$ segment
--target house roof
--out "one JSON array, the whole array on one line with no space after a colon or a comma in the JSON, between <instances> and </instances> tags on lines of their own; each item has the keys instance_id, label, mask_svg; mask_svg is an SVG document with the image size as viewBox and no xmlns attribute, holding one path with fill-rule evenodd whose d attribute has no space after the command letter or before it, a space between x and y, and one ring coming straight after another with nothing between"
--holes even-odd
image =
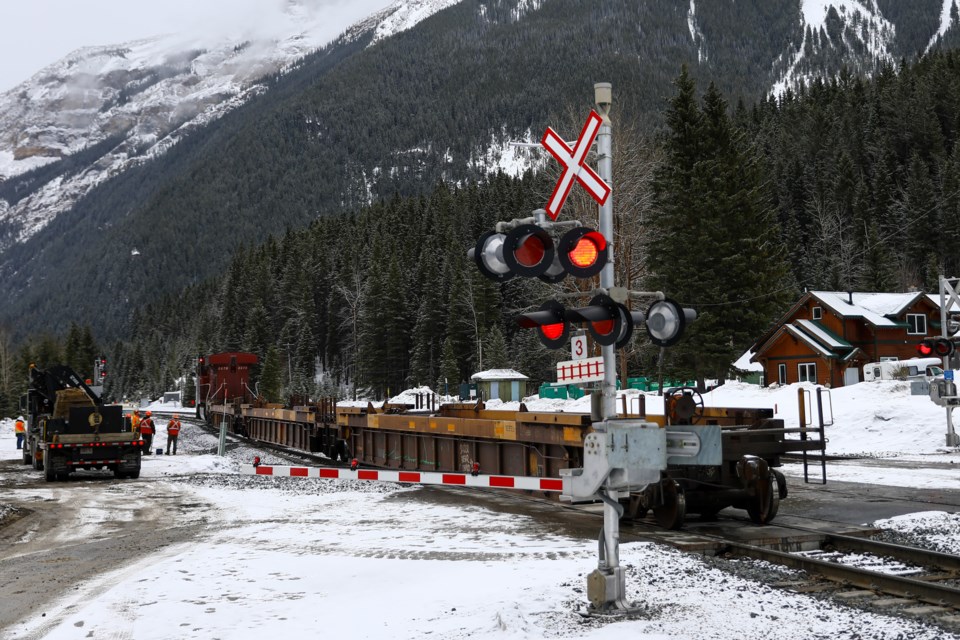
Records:
<instances>
[{"instance_id":1,"label":"house roof","mask_svg":"<svg viewBox=\"0 0 960 640\"><path fill-rule=\"evenodd\" d=\"M781 331L786 320L794 316L801 307L812 300L827 308L834 314L842 318L860 318L878 328L895 328L904 324L896 318L923 297L939 308L939 299L935 300L921 292L893 293L821 291L808 291L802 295L781 318L766 331L750 348L755 352L761 352Z\"/></svg>"},{"instance_id":2,"label":"house roof","mask_svg":"<svg viewBox=\"0 0 960 640\"><path fill-rule=\"evenodd\" d=\"M856 292L810 291L809 295L816 299L840 317L859 317L878 327L897 327L895 317L914 304L917 299L926 296L921 292L895 293L870 293ZM935 301L935 306L939 307L939 301Z\"/></svg>"},{"instance_id":3,"label":"house roof","mask_svg":"<svg viewBox=\"0 0 960 640\"><path fill-rule=\"evenodd\" d=\"M763 366L759 363L752 360L754 353L751 349L740 356L741 357L732 364L733 368L739 371L744 371L763 372Z\"/></svg>"},{"instance_id":4,"label":"house roof","mask_svg":"<svg viewBox=\"0 0 960 640\"><path fill-rule=\"evenodd\" d=\"M932 303L935 307L940 308L940 297L939 292L935 294L927 294L926 296ZM960 311L956 305L952 303L948 295L947 300L947 307L948 311Z\"/></svg>"},{"instance_id":5,"label":"house roof","mask_svg":"<svg viewBox=\"0 0 960 640\"><path fill-rule=\"evenodd\" d=\"M756 361L758 356L779 340L783 335L789 335L806 345L811 351L823 357L847 361L853 360L862 355L862 350L837 336L815 321L803 319L798 319L791 323L781 326L771 335L766 338L750 361Z\"/></svg>"},{"instance_id":6,"label":"house roof","mask_svg":"<svg viewBox=\"0 0 960 640\"><path fill-rule=\"evenodd\" d=\"M523 374L511 369L492 369L473 374L471 377L472 380L482 381L499 380L528 380L529 378Z\"/></svg>"}]
</instances>

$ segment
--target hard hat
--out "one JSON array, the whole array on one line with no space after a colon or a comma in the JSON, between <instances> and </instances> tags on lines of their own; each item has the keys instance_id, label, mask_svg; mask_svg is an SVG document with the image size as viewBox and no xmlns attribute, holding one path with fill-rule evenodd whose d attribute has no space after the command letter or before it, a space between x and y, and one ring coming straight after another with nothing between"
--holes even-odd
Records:
<instances>
[{"instance_id":1,"label":"hard hat","mask_svg":"<svg viewBox=\"0 0 960 640\"><path fill-rule=\"evenodd\" d=\"M22 416L18 416L18 420L24 420L23 416L21 415Z\"/></svg>"}]
</instances>

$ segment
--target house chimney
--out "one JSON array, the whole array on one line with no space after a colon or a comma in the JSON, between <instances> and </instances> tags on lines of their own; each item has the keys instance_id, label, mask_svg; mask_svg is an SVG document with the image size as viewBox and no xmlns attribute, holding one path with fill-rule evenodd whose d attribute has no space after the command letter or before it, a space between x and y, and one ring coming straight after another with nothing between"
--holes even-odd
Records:
<instances>
[{"instance_id":1,"label":"house chimney","mask_svg":"<svg viewBox=\"0 0 960 640\"><path fill-rule=\"evenodd\" d=\"M853 292L848 290L847 292L848 294L848 305L849 303L852 307L853 303L852 296Z\"/></svg>"}]
</instances>

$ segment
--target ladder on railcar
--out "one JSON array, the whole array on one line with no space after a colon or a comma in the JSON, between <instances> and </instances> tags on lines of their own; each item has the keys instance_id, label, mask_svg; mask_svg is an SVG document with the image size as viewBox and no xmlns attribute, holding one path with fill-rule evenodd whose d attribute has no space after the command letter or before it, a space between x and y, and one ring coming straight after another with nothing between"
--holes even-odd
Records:
<instances>
[{"instance_id":1,"label":"ladder on railcar","mask_svg":"<svg viewBox=\"0 0 960 640\"><path fill-rule=\"evenodd\" d=\"M810 483L809 470L810 465L819 461L821 469L819 484L826 484L826 450L825 427L832 426L834 422L832 406L832 399L829 389L817 386L816 391L816 402L817 426L813 426L813 397L808 389L798 388L798 403L800 419L800 440L805 441L810 440L812 435L818 436L820 444L819 453L808 452L806 448L802 448L802 461L804 469L804 483ZM824 415L825 401L829 413L828 418Z\"/></svg>"}]
</instances>

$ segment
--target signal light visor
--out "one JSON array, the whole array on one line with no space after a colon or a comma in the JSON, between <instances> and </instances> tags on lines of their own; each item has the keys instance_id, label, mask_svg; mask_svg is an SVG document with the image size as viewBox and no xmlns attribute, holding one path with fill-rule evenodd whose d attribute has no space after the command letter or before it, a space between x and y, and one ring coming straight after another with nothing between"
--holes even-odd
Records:
<instances>
[{"instance_id":1,"label":"signal light visor","mask_svg":"<svg viewBox=\"0 0 960 640\"><path fill-rule=\"evenodd\" d=\"M566 319L563 305L554 300L547 300L538 311L519 315L517 322L522 328L536 328L538 332L538 338L544 346L550 349L555 349L563 347L567 341L569 333L569 324Z\"/></svg>"}]
</instances>

